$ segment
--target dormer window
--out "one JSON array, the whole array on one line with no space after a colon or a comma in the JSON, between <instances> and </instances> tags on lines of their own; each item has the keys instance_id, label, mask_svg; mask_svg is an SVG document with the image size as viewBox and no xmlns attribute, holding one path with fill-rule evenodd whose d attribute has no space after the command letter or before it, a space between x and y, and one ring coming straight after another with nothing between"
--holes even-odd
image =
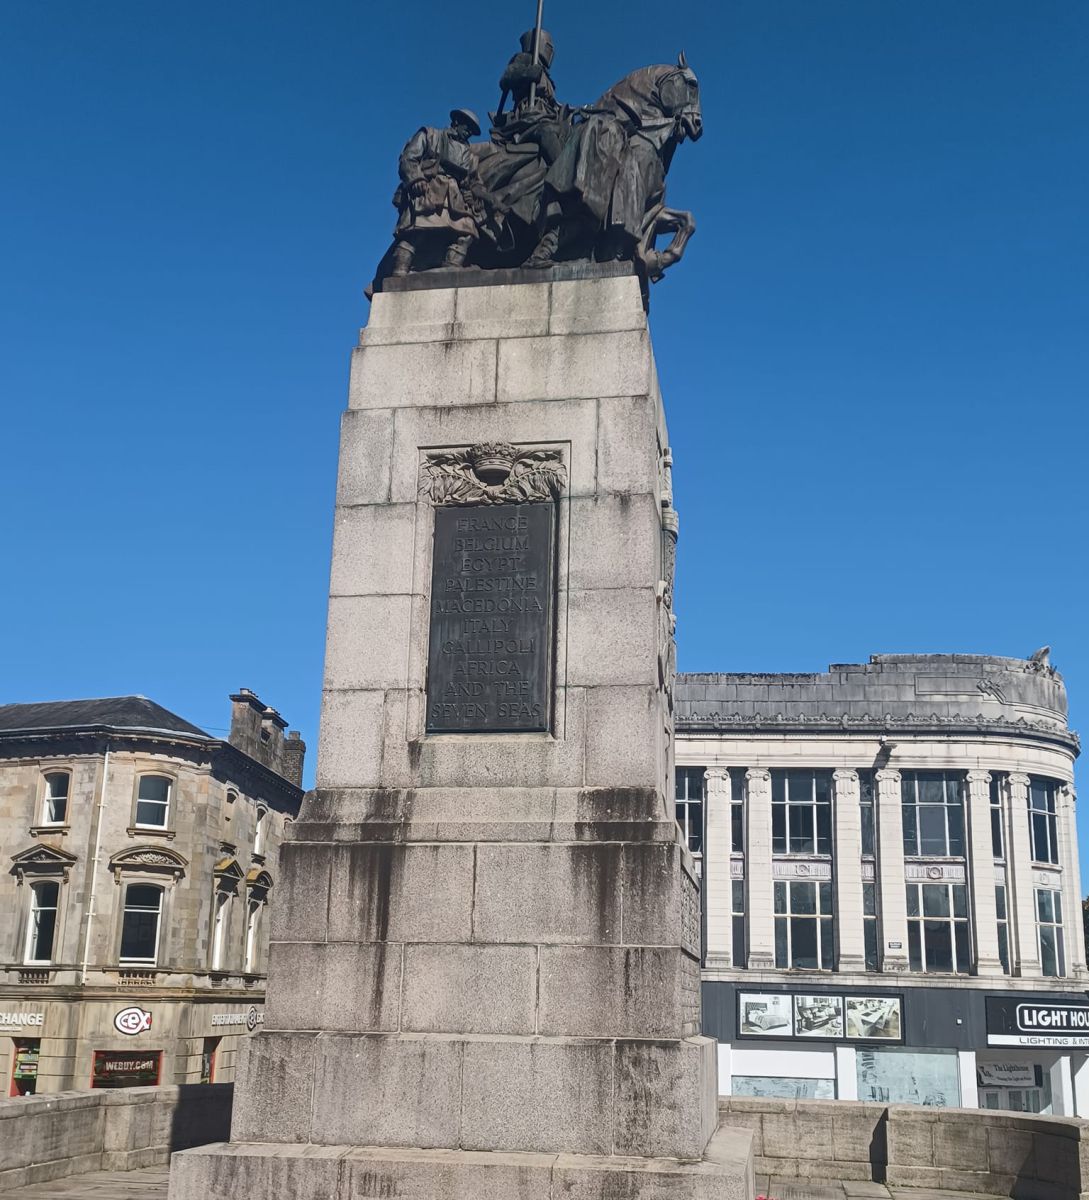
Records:
<instances>
[{"instance_id":1,"label":"dormer window","mask_svg":"<svg viewBox=\"0 0 1089 1200\"><path fill-rule=\"evenodd\" d=\"M145 775L140 777L138 786L135 823L137 827L165 829L167 824L171 790L171 780L163 776L153 775Z\"/></svg>"},{"instance_id":2,"label":"dormer window","mask_svg":"<svg viewBox=\"0 0 1089 1200\"><path fill-rule=\"evenodd\" d=\"M67 822L70 785L70 773L57 771L47 773L44 777L44 789L42 819L43 824L63 825Z\"/></svg>"}]
</instances>

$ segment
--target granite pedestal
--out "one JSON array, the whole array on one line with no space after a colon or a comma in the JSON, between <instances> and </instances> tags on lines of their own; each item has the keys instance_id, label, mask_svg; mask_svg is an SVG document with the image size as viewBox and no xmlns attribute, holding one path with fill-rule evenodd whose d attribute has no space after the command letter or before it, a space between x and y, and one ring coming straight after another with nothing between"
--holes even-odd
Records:
<instances>
[{"instance_id":1,"label":"granite pedestal","mask_svg":"<svg viewBox=\"0 0 1089 1200\"><path fill-rule=\"evenodd\" d=\"M612 269L604 277L384 292L377 296L354 359L342 434L317 782L283 848L276 886L266 1021L240 1068L231 1144L178 1154L171 1177L171 1200L195 1200L229 1191L257 1198L363 1197L749 1197L753 1186L749 1132L717 1128L715 1043L699 1035L699 907L693 862L680 842L672 809L672 513L667 434L639 282ZM452 502L435 477L480 444L510 446L528 462L547 462L554 491L513 500L552 506L552 572L519 585L549 591L548 635L528 648L501 643L549 672L542 732L428 732L443 716L428 667L430 631L445 582L431 573L437 506ZM503 612L487 589L466 584L480 607L467 606L467 638ZM463 513L479 514L473 476ZM501 694L487 671L480 667L488 696Z\"/></svg>"}]
</instances>

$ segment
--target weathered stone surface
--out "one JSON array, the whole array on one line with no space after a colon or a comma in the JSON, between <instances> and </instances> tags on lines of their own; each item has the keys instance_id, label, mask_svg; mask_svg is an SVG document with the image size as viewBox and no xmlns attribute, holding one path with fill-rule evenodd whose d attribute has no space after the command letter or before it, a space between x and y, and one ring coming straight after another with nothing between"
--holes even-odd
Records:
<instances>
[{"instance_id":1,"label":"weathered stone surface","mask_svg":"<svg viewBox=\"0 0 1089 1200\"><path fill-rule=\"evenodd\" d=\"M496 398L496 366L497 344L495 340L476 340L465 342L425 342L413 346L407 351L399 345L363 346L354 352L349 388L349 406L353 409L402 409L406 407L469 405L492 401Z\"/></svg>"},{"instance_id":2,"label":"weathered stone surface","mask_svg":"<svg viewBox=\"0 0 1089 1200\"><path fill-rule=\"evenodd\" d=\"M390 499L394 430L394 412L387 410L348 410L342 415L340 452L336 501L339 506L382 504Z\"/></svg>"},{"instance_id":3,"label":"weathered stone surface","mask_svg":"<svg viewBox=\"0 0 1089 1200\"><path fill-rule=\"evenodd\" d=\"M658 499L650 492L634 496L609 494L592 497L572 497L569 507L572 530L568 586L574 590L635 589L646 587L661 576L661 543Z\"/></svg>"},{"instance_id":4,"label":"weathered stone surface","mask_svg":"<svg viewBox=\"0 0 1089 1200\"><path fill-rule=\"evenodd\" d=\"M238 1142L270 1142L303 1143L310 1140L311 1120L311 1105L319 1043L316 1035L307 1033L263 1033L243 1041L239 1065L239 1078L259 1082L259 1086L239 1087L236 1093L231 1125L231 1140Z\"/></svg>"},{"instance_id":5,"label":"weathered stone surface","mask_svg":"<svg viewBox=\"0 0 1089 1200\"><path fill-rule=\"evenodd\" d=\"M456 308L453 335L458 340L486 338L505 340L516 338L543 336L549 332L549 317L551 306L551 285L546 283L486 287L456 290Z\"/></svg>"},{"instance_id":6,"label":"weathered stone surface","mask_svg":"<svg viewBox=\"0 0 1089 1200\"><path fill-rule=\"evenodd\" d=\"M332 1200L340 1197L341 1160L348 1148L282 1144L268 1146L230 1144L195 1149L174 1156L171 1163L170 1200L198 1200L239 1195L281 1197L293 1200Z\"/></svg>"},{"instance_id":7,"label":"weathered stone surface","mask_svg":"<svg viewBox=\"0 0 1089 1200\"><path fill-rule=\"evenodd\" d=\"M464 1043L454 1038L401 1035L323 1035L319 1039L311 1069L314 1079L310 1139L329 1145L451 1147L459 1145L459 1111Z\"/></svg>"},{"instance_id":8,"label":"weathered stone surface","mask_svg":"<svg viewBox=\"0 0 1089 1200\"><path fill-rule=\"evenodd\" d=\"M611 1044L597 1041L499 1039L466 1042L461 1119L461 1145L467 1149L519 1150L603 1154L612 1152L614 1116L613 1095L613 1053Z\"/></svg>"},{"instance_id":9,"label":"weathered stone surface","mask_svg":"<svg viewBox=\"0 0 1089 1200\"><path fill-rule=\"evenodd\" d=\"M273 942L270 955L270 972L277 976L276 988L270 993L266 1013L266 1029L329 1031L396 1031L400 1026L401 1011L400 998L403 946L397 943L321 942L317 943Z\"/></svg>"},{"instance_id":10,"label":"weathered stone surface","mask_svg":"<svg viewBox=\"0 0 1089 1200\"><path fill-rule=\"evenodd\" d=\"M698 1160L714 1132L717 1122L713 1081L710 1091L704 1086L707 1080L714 1081L713 1041L696 1037L681 1041L618 1041L616 1046L614 1154L670 1155Z\"/></svg>"},{"instance_id":11,"label":"weathered stone surface","mask_svg":"<svg viewBox=\"0 0 1089 1200\"><path fill-rule=\"evenodd\" d=\"M339 787L378 783L381 777L383 714L386 695L383 691L355 691L329 690L324 694L320 727L316 781L318 787Z\"/></svg>"},{"instance_id":12,"label":"weathered stone surface","mask_svg":"<svg viewBox=\"0 0 1089 1200\"><path fill-rule=\"evenodd\" d=\"M509 1034L534 1034L538 949L532 946L412 945L405 950L404 969L403 1030L414 1031Z\"/></svg>"},{"instance_id":13,"label":"weathered stone surface","mask_svg":"<svg viewBox=\"0 0 1089 1200\"><path fill-rule=\"evenodd\" d=\"M412 593L413 560L411 552L417 508L411 504L368 504L338 508L335 517L330 588L331 596L353 596Z\"/></svg>"},{"instance_id":14,"label":"weathered stone surface","mask_svg":"<svg viewBox=\"0 0 1089 1200\"><path fill-rule=\"evenodd\" d=\"M584 694L587 714L585 782L589 787L655 786L659 781L661 756L664 751L664 731L655 688L648 685L587 688Z\"/></svg>"},{"instance_id":15,"label":"weathered stone surface","mask_svg":"<svg viewBox=\"0 0 1089 1200\"><path fill-rule=\"evenodd\" d=\"M597 687L613 685L655 685L657 681L657 601L656 583L648 587L572 591L569 596L568 638L570 642L579 647L578 654L569 654L567 681L574 686Z\"/></svg>"},{"instance_id":16,"label":"weathered stone surface","mask_svg":"<svg viewBox=\"0 0 1089 1200\"><path fill-rule=\"evenodd\" d=\"M621 927L621 847L615 843L578 845L481 845L477 847L473 936L476 941L494 943L530 943L607 944L619 942Z\"/></svg>"},{"instance_id":17,"label":"weathered stone surface","mask_svg":"<svg viewBox=\"0 0 1089 1200\"><path fill-rule=\"evenodd\" d=\"M534 400L557 400L639 395L650 391L653 365L645 330L603 334L581 334L565 337L558 346L552 337L522 338L499 341L497 397L501 403Z\"/></svg>"},{"instance_id":18,"label":"weathered stone surface","mask_svg":"<svg viewBox=\"0 0 1089 1200\"><path fill-rule=\"evenodd\" d=\"M331 846L331 894L337 901L329 906L328 938L333 941L469 942L473 920L473 846L460 844L411 844L374 842Z\"/></svg>"},{"instance_id":19,"label":"weathered stone surface","mask_svg":"<svg viewBox=\"0 0 1089 1200\"><path fill-rule=\"evenodd\" d=\"M551 311L548 332L554 336L559 335L615 332L625 330L640 331L646 326L646 317L638 288L629 277L612 279L556 282L551 285Z\"/></svg>"},{"instance_id":20,"label":"weathered stone surface","mask_svg":"<svg viewBox=\"0 0 1089 1200\"><path fill-rule=\"evenodd\" d=\"M207 1200L209 1196L230 1194L234 1185L249 1196L289 1197L293 1200L360 1200L366 1197L399 1197L403 1200L449 1200L460 1195L478 1200L681 1200L745 1200L753 1194L751 1155L747 1131L719 1130L701 1163L684 1163L671 1159L559 1154L483 1152L437 1149L275 1145L211 1145L174 1158L170 1195L185 1200Z\"/></svg>"},{"instance_id":21,"label":"weathered stone surface","mask_svg":"<svg viewBox=\"0 0 1089 1200\"><path fill-rule=\"evenodd\" d=\"M597 446L597 486L600 494L615 493L633 495L648 493L657 496L660 488L659 464L645 452L647 445L654 444L658 438L657 407L653 398L641 394L601 398L598 407Z\"/></svg>"},{"instance_id":22,"label":"weathered stone surface","mask_svg":"<svg viewBox=\"0 0 1089 1200\"><path fill-rule=\"evenodd\" d=\"M539 1032L546 1035L646 1038L677 1038L684 1034L681 1024L681 951L677 948L592 946L588 947L544 946L540 949Z\"/></svg>"},{"instance_id":23,"label":"weathered stone surface","mask_svg":"<svg viewBox=\"0 0 1089 1200\"><path fill-rule=\"evenodd\" d=\"M407 651L410 622L410 597L406 595L370 595L330 598L328 609L325 685L327 689L374 691L406 686L407 678Z\"/></svg>"}]
</instances>

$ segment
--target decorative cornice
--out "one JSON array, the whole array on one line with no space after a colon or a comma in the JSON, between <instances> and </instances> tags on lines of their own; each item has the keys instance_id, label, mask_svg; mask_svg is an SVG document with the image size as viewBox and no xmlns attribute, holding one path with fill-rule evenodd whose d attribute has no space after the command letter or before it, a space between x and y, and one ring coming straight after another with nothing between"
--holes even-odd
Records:
<instances>
[{"instance_id":1,"label":"decorative cornice","mask_svg":"<svg viewBox=\"0 0 1089 1200\"><path fill-rule=\"evenodd\" d=\"M70 870L78 860L77 855L50 845L38 844L12 856L13 869L21 884L26 875L49 877L61 876L67 881Z\"/></svg>"},{"instance_id":2,"label":"decorative cornice","mask_svg":"<svg viewBox=\"0 0 1089 1200\"><path fill-rule=\"evenodd\" d=\"M461 450L427 453L423 464L420 490L436 505L488 505L542 501L558 499L566 484L566 471L560 449L523 449L508 443L479 443Z\"/></svg>"},{"instance_id":3,"label":"decorative cornice","mask_svg":"<svg viewBox=\"0 0 1089 1200\"><path fill-rule=\"evenodd\" d=\"M1021 736L1053 741L1080 754L1080 738L1076 733L1044 721L1021 718L1014 720L998 717L909 713L905 716L866 714L859 716L844 714L838 717L825 713L812 718L802 714L777 713L769 716L734 711L699 714L679 713L676 724L678 733L761 731L803 731L809 733L888 733L902 730L915 734L928 732Z\"/></svg>"},{"instance_id":4,"label":"decorative cornice","mask_svg":"<svg viewBox=\"0 0 1089 1200\"><path fill-rule=\"evenodd\" d=\"M115 875L124 870L140 870L173 874L177 879L184 875L188 862L182 855L166 847L150 846L137 846L117 852L109 861L109 868Z\"/></svg>"}]
</instances>

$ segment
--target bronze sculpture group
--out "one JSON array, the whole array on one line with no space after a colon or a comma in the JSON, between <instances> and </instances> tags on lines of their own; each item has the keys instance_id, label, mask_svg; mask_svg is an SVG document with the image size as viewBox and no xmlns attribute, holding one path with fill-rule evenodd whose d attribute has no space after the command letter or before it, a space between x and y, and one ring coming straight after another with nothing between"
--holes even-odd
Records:
<instances>
[{"instance_id":1,"label":"bronze sculpture group","mask_svg":"<svg viewBox=\"0 0 1089 1200\"><path fill-rule=\"evenodd\" d=\"M449 128L422 127L406 144L399 159L400 183L392 200L399 213L392 244L380 263L372 289L378 290L385 278L433 268L547 268L566 260L633 260L653 281L681 257L695 227L691 214L665 205L665 179L677 145L702 136L699 83L682 53L676 64L651 66L633 72L605 92L593 105L574 108L558 102L550 72L555 52L550 35L539 28L524 35L500 80L501 98L486 142L471 142L481 131L476 115L464 108L451 111ZM655 247L659 235L673 235L663 250Z\"/></svg>"}]
</instances>

